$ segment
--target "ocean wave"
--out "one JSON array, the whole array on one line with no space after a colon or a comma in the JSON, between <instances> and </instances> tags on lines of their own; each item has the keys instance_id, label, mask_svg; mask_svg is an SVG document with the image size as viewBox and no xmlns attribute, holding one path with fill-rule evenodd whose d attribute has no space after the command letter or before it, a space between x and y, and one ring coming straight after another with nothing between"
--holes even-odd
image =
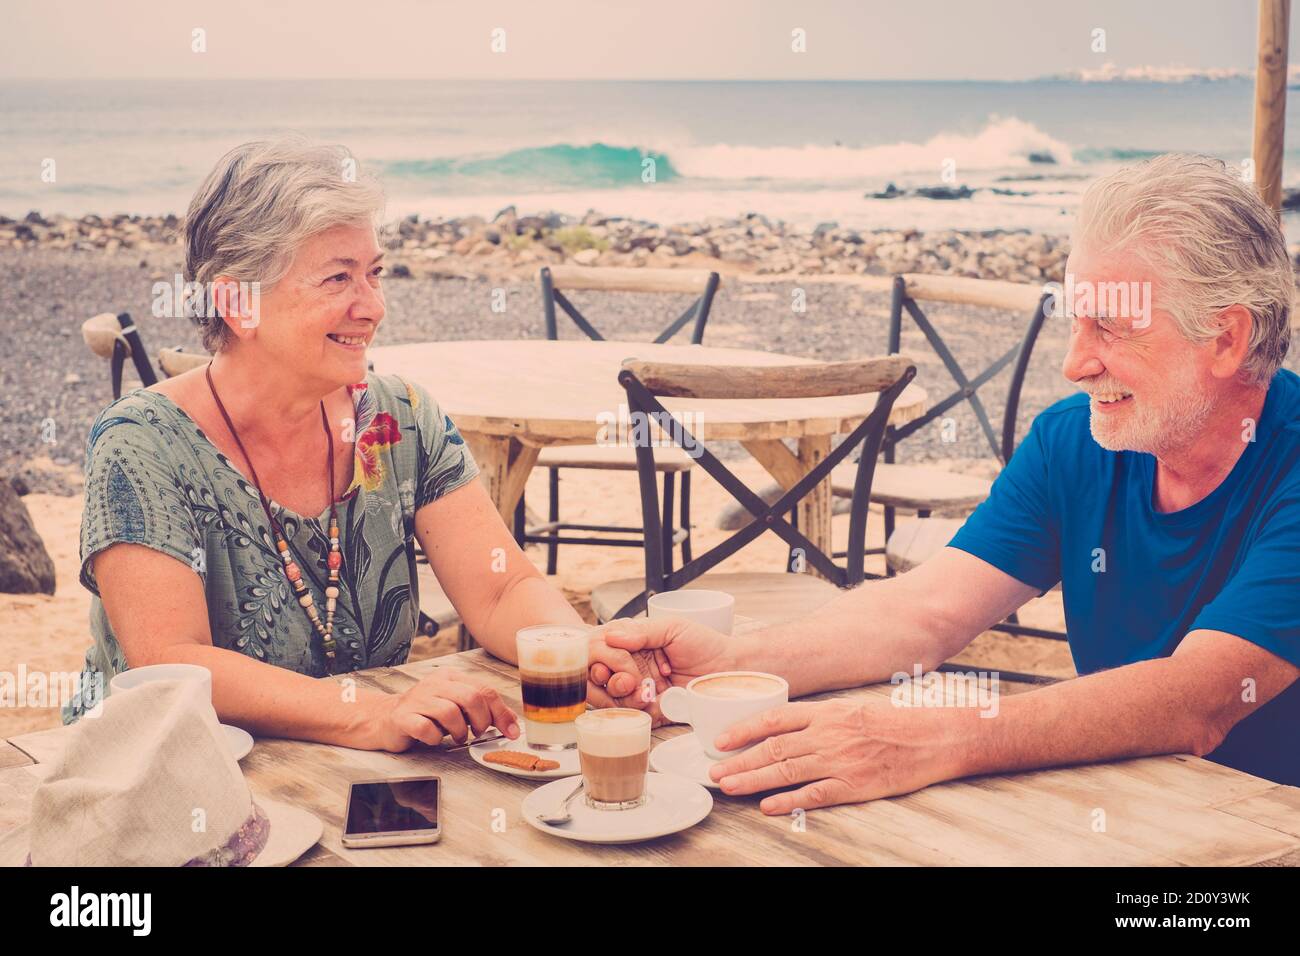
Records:
<instances>
[{"instance_id":1,"label":"ocean wave","mask_svg":"<svg viewBox=\"0 0 1300 956\"><path fill-rule=\"evenodd\" d=\"M976 134L939 133L923 143L907 142L858 147L839 146L765 147L722 145L689 147L672 152L678 169L686 177L728 179L821 180L845 181L877 179L911 173L936 175L947 160L955 162L958 176L965 170L999 169L1031 165L1049 155L1059 165L1073 162L1071 147L1017 117L994 117Z\"/></svg>"},{"instance_id":2,"label":"ocean wave","mask_svg":"<svg viewBox=\"0 0 1300 956\"><path fill-rule=\"evenodd\" d=\"M645 159L654 159L655 181L671 181L680 175L668 155L634 147L593 143L586 145L561 144L513 149L500 154L445 158L396 160L382 164L382 175L405 179L470 179L482 181L543 183L553 187L609 187L624 186L640 181Z\"/></svg>"},{"instance_id":3,"label":"ocean wave","mask_svg":"<svg viewBox=\"0 0 1300 956\"><path fill-rule=\"evenodd\" d=\"M1079 150L1076 157L1080 163L1115 162L1128 162L1139 161L1165 154L1166 150L1149 150L1126 148L1085 148Z\"/></svg>"},{"instance_id":4,"label":"ocean wave","mask_svg":"<svg viewBox=\"0 0 1300 956\"><path fill-rule=\"evenodd\" d=\"M1049 162L1061 165L1073 163L1072 148L1019 118L992 116L976 134L940 133L923 142L902 142L869 146L822 145L778 146L680 144L650 147L593 142L588 144L562 143L451 157L392 160L382 164L382 175L398 179L491 186L515 183L540 188L618 188L640 183L645 159L653 159L658 183L684 179L730 183L762 181L817 184L882 181L887 177L914 174L936 178L947 161L952 161L959 178L974 170L1014 169Z\"/></svg>"}]
</instances>

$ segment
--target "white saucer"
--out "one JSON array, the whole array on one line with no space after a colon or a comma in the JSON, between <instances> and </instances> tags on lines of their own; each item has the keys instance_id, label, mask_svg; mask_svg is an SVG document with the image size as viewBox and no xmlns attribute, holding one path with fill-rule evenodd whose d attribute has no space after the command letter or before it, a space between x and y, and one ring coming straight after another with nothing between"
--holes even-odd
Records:
<instances>
[{"instance_id":1,"label":"white saucer","mask_svg":"<svg viewBox=\"0 0 1300 956\"><path fill-rule=\"evenodd\" d=\"M521 726L520 737L514 740L503 737L469 747L469 753L474 761L492 770L519 777L539 779L549 779L573 776L581 772L578 754L576 746L560 750L533 749L527 745L525 732ZM499 750L507 750L530 753L544 759L556 761L560 764L559 768L545 771L529 771L494 763L489 763L484 760L484 755Z\"/></svg>"},{"instance_id":2,"label":"white saucer","mask_svg":"<svg viewBox=\"0 0 1300 956\"><path fill-rule=\"evenodd\" d=\"M656 746L650 753L650 765L656 771L667 774L674 774L715 790L721 790L720 784L709 777L709 768L722 761L715 761L705 753L694 733L683 733Z\"/></svg>"},{"instance_id":3,"label":"white saucer","mask_svg":"<svg viewBox=\"0 0 1300 956\"><path fill-rule=\"evenodd\" d=\"M221 724L220 727L237 762L243 759L253 749L254 739L247 731L232 725Z\"/></svg>"},{"instance_id":4,"label":"white saucer","mask_svg":"<svg viewBox=\"0 0 1300 956\"><path fill-rule=\"evenodd\" d=\"M539 830L565 839L600 844L629 843L652 839L684 830L702 821L713 808L713 797L699 785L674 774L647 773L647 802L640 807L626 810L599 810L588 807L583 796L577 797L568 805L572 818L567 824L553 825L541 822L536 815L554 811L576 783L576 779L558 780L535 789L524 799L521 810L526 821Z\"/></svg>"}]
</instances>

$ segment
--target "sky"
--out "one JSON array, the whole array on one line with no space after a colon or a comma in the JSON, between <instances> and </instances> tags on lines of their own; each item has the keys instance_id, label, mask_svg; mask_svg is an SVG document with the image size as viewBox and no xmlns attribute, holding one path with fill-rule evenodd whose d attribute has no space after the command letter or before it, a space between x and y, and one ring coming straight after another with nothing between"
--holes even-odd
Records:
<instances>
[{"instance_id":1,"label":"sky","mask_svg":"<svg viewBox=\"0 0 1300 956\"><path fill-rule=\"evenodd\" d=\"M1018 80L1113 65L1254 69L1258 9L1254 0L899 0L770 0L365 0L1 0L0 78L213 78L704 79ZM1300 61L1300 17L1294 17L1291 30L1292 62ZM1105 52L1094 51L1096 29L1105 30ZM803 31L805 52L793 51L795 29ZM206 49L194 51L196 29Z\"/></svg>"}]
</instances>

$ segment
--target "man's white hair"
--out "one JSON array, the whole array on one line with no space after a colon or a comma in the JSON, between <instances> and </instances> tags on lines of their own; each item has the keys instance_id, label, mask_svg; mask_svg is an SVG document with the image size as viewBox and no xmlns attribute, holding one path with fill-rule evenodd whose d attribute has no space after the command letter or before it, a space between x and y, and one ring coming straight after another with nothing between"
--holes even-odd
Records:
<instances>
[{"instance_id":1,"label":"man's white hair","mask_svg":"<svg viewBox=\"0 0 1300 956\"><path fill-rule=\"evenodd\" d=\"M346 147L312 144L299 135L276 140L245 143L225 153L200 185L188 207L184 232L184 281L202 284L203 300L194 303L194 320L201 328L205 348L215 353L229 340L229 328L213 307L210 283L223 274L239 281L258 282L265 293L287 274L299 246L312 236L339 225L367 224L376 227L386 205L383 191L375 180L355 173L356 164Z\"/></svg>"},{"instance_id":2,"label":"man's white hair","mask_svg":"<svg viewBox=\"0 0 1300 956\"><path fill-rule=\"evenodd\" d=\"M1220 332L1219 316L1225 308L1240 304L1251 313L1253 324L1248 351L1239 375L1245 383L1266 387L1283 362L1289 347L1295 279L1283 232L1274 212L1264 203L1253 186L1228 170L1223 162L1209 157L1168 153L1094 181L1084 194L1072 245L1100 251L1127 250L1145 260L1167 283L1171 299L1161 305L1176 318L1184 336L1196 344L1210 341Z\"/></svg>"}]
</instances>

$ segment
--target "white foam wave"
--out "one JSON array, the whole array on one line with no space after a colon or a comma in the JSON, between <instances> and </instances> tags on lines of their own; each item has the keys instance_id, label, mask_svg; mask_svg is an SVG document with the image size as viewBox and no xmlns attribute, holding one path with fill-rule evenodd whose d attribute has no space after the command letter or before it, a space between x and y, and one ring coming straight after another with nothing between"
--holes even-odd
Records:
<instances>
[{"instance_id":1,"label":"white foam wave","mask_svg":"<svg viewBox=\"0 0 1300 956\"><path fill-rule=\"evenodd\" d=\"M861 147L810 145L798 147L774 147L722 145L676 147L668 154L676 170L688 177L724 179L831 180L858 180L912 173L930 174L936 180L945 161L953 160L959 179L965 170L1011 168L1030 165L1030 153L1050 153L1059 165L1072 163L1071 147L1017 117L994 117L976 134L940 133L922 143L907 142Z\"/></svg>"}]
</instances>

